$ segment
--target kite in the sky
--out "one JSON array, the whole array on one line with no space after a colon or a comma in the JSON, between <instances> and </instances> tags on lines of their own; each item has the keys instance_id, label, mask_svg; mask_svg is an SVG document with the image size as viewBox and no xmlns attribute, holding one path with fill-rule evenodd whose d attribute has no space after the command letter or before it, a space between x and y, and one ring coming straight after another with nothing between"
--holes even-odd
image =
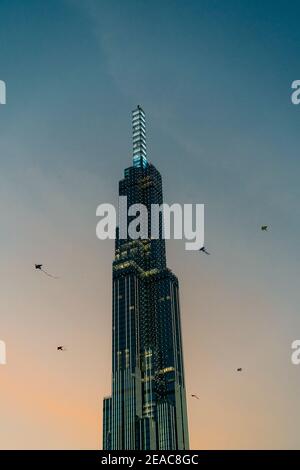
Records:
<instances>
[{"instance_id":1,"label":"kite in the sky","mask_svg":"<svg viewBox=\"0 0 300 470\"><path fill-rule=\"evenodd\" d=\"M63 346L58 346L57 349L57 351L66 351L65 347Z\"/></svg>"},{"instance_id":2,"label":"kite in the sky","mask_svg":"<svg viewBox=\"0 0 300 470\"><path fill-rule=\"evenodd\" d=\"M208 255L210 255L210 253L208 252L204 246L198 250Z\"/></svg>"},{"instance_id":3,"label":"kite in the sky","mask_svg":"<svg viewBox=\"0 0 300 470\"><path fill-rule=\"evenodd\" d=\"M264 231L268 231L268 226L267 225L263 225L262 227L261 225L261 230Z\"/></svg>"},{"instance_id":4,"label":"kite in the sky","mask_svg":"<svg viewBox=\"0 0 300 470\"><path fill-rule=\"evenodd\" d=\"M197 395L193 394L190 396L198 400L199 400L199 397Z\"/></svg>"},{"instance_id":5,"label":"kite in the sky","mask_svg":"<svg viewBox=\"0 0 300 470\"><path fill-rule=\"evenodd\" d=\"M238 372L242 372L242 368L238 368L237 371Z\"/></svg>"},{"instance_id":6,"label":"kite in the sky","mask_svg":"<svg viewBox=\"0 0 300 470\"><path fill-rule=\"evenodd\" d=\"M35 264L35 269L38 270L42 271L43 273L52 278L57 279L59 278L57 277L52 275L43 269L43 265L41 264Z\"/></svg>"}]
</instances>

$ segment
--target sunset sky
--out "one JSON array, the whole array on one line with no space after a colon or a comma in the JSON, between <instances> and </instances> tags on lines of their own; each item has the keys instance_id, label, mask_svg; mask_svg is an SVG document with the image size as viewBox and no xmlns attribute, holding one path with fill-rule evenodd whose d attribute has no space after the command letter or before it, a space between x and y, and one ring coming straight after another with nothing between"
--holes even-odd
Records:
<instances>
[{"instance_id":1,"label":"sunset sky","mask_svg":"<svg viewBox=\"0 0 300 470\"><path fill-rule=\"evenodd\" d=\"M291 342L300 338L300 208L300 164L299 149L300 107L291 103L291 82L300 78L300 1L238 0L26 0L0 0L0 78L7 84L7 104L0 107L0 339L7 343L7 366L0 365L0 449L98 449L102 441L102 398L111 391L111 267L114 243L96 239L96 207L101 203L115 203L124 169L131 165L131 110L140 103L147 114L148 157L162 174L165 202L205 203L205 243L212 256L186 251L182 240L167 243L168 265L179 277L191 449L300 448L300 367L291 364ZM33 269L38 261L60 279L54 280ZM62 343L68 350L58 354L56 347ZM259 229L262 224L270 225L267 234ZM242 375L235 372L237 367L243 367ZM194 392L201 400L189 398Z\"/></svg>"}]
</instances>

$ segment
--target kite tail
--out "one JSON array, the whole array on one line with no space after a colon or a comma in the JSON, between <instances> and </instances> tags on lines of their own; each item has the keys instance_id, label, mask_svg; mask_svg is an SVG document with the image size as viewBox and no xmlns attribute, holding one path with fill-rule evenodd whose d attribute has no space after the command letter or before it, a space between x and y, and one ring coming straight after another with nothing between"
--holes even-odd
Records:
<instances>
[{"instance_id":1,"label":"kite tail","mask_svg":"<svg viewBox=\"0 0 300 470\"><path fill-rule=\"evenodd\" d=\"M60 279L57 277L52 275L43 269L40 270L48 276L54 279Z\"/></svg>"}]
</instances>

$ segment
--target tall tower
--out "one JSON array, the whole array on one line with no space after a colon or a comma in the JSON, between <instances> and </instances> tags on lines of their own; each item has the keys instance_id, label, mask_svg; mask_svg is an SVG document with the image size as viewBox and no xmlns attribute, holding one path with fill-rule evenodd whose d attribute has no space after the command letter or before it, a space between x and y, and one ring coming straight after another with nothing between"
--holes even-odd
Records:
<instances>
[{"instance_id":1,"label":"tall tower","mask_svg":"<svg viewBox=\"0 0 300 470\"><path fill-rule=\"evenodd\" d=\"M147 206L149 234L147 239L135 239L121 237L117 228L113 266L112 347L112 395L103 400L103 450L179 450L189 449L189 444L181 328L178 279L166 266L165 241L162 236L162 215L159 221L159 238L153 239L150 234L151 220L151 204L163 204L163 199L161 175L147 159L146 142L145 113L139 105L132 113L133 137L133 165L125 170L124 177L119 183L119 196L126 196L128 206L138 203Z\"/></svg>"}]
</instances>

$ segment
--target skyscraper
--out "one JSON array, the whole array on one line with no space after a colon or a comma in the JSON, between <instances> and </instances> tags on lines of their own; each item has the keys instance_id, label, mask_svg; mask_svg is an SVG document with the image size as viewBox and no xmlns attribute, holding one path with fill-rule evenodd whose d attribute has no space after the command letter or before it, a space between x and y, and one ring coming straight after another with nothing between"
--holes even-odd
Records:
<instances>
[{"instance_id":1,"label":"skyscraper","mask_svg":"<svg viewBox=\"0 0 300 470\"><path fill-rule=\"evenodd\" d=\"M149 232L148 238L135 240L127 236L121 236L117 228L113 266L112 347L112 396L104 399L103 408L103 450L172 450L189 449L189 444L180 313L178 278L167 268L166 259L165 241L162 236L163 230L163 219L161 214L156 227L160 236L154 239ZM125 170L124 177L119 183L119 196L126 196L128 207L137 203L146 205L148 211L148 226L151 226L151 204L163 204L162 182L160 173L147 159L145 113L139 105L132 113L133 137L133 165ZM121 220L126 214L120 213Z\"/></svg>"}]
</instances>

